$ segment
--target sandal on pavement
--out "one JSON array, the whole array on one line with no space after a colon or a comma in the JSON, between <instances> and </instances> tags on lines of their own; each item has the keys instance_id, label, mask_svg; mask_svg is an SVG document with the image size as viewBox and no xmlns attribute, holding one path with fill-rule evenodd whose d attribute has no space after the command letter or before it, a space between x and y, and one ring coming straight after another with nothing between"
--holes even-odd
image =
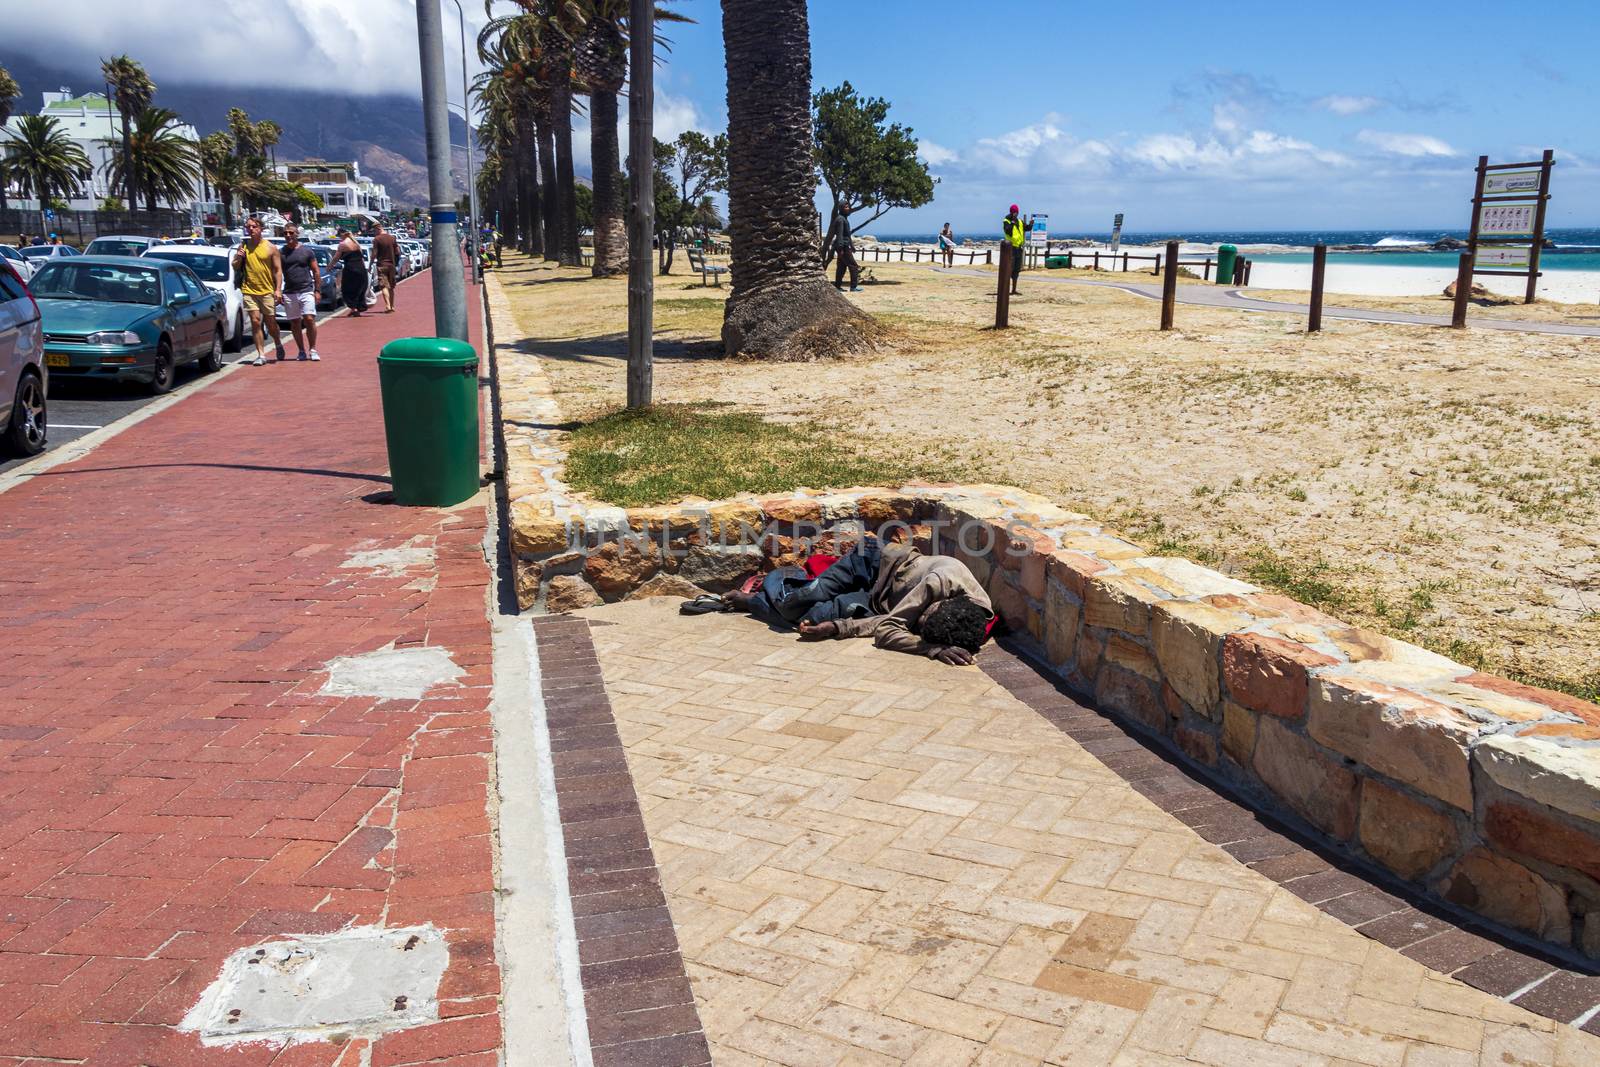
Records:
<instances>
[{"instance_id":1,"label":"sandal on pavement","mask_svg":"<svg viewBox=\"0 0 1600 1067\"><path fill-rule=\"evenodd\" d=\"M679 604L679 612L683 615L696 615L729 611L730 607L721 596L710 594L703 594Z\"/></svg>"}]
</instances>

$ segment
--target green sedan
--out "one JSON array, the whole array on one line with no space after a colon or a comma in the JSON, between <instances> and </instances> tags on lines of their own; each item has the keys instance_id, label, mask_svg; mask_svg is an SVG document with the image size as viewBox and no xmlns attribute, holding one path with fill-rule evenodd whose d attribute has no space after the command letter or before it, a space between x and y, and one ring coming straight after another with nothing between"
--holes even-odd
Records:
<instances>
[{"instance_id":1,"label":"green sedan","mask_svg":"<svg viewBox=\"0 0 1600 1067\"><path fill-rule=\"evenodd\" d=\"M185 265L121 256L83 257L48 261L29 282L43 319L45 361L53 382L71 378L141 382L157 395L173 388L176 367L195 361L205 373L222 367L224 297L206 287Z\"/></svg>"}]
</instances>

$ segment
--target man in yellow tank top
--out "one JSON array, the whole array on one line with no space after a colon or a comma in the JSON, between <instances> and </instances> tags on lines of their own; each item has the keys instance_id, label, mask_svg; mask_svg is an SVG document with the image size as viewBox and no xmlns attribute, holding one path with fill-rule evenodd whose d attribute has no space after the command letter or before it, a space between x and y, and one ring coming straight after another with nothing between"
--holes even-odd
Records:
<instances>
[{"instance_id":1,"label":"man in yellow tank top","mask_svg":"<svg viewBox=\"0 0 1600 1067\"><path fill-rule=\"evenodd\" d=\"M264 330L270 330L278 361L286 357L274 309L283 296L283 279L280 255L276 246L263 238L263 224L259 219L251 218L245 223L246 237L235 255L233 265L246 310L250 318L256 353L255 358L247 362L257 366L264 365Z\"/></svg>"}]
</instances>

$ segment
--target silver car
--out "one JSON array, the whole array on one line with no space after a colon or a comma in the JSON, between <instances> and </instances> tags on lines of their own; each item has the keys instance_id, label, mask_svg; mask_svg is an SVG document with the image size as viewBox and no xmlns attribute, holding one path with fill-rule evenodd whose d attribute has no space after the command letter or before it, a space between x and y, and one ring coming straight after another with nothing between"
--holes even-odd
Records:
<instances>
[{"instance_id":1,"label":"silver car","mask_svg":"<svg viewBox=\"0 0 1600 1067\"><path fill-rule=\"evenodd\" d=\"M26 281L31 278L34 268L31 262L14 246L0 244L0 259L6 260L13 269Z\"/></svg>"},{"instance_id":2,"label":"silver car","mask_svg":"<svg viewBox=\"0 0 1600 1067\"><path fill-rule=\"evenodd\" d=\"M0 427L4 427L4 441L11 451L23 455L35 455L45 448L47 427L46 409L47 375L43 353L42 318L38 307L18 273L8 265L8 260L0 259Z\"/></svg>"}]
</instances>

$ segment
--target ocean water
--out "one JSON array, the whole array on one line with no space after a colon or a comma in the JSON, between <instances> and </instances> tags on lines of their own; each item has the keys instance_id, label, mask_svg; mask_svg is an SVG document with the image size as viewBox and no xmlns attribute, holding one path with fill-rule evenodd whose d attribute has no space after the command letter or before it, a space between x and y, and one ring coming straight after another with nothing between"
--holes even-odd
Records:
<instances>
[{"instance_id":1,"label":"ocean water","mask_svg":"<svg viewBox=\"0 0 1600 1067\"><path fill-rule=\"evenodd\" d=\"M1186 254L1232 242L1256 260L1290 264L1311 262L1311 247L1321 242L1330 246L1329 262L1440 268L1453 268L1459 260L1458 252L1433 252L1429 246L1443 237L1467 238L1466 230L1394 230L1284 231L1205 231L1151 232L1123 231L1123 246L1156 246L1175 239L1184 242ZM1546 238L1558 247L1542 252L1541 270L1600 270L1600 228L1560 228L1546 230ZM935 244L934 234L882 234L877 237L882 243ZM1051 233L1051 239L1082 239L1109 242L1109 232ZM957 233L958 238L998 242L1000 234ZM1350 250L1332 251L1333 246L1355 246Z\"/></svg>"}]
</instances>

